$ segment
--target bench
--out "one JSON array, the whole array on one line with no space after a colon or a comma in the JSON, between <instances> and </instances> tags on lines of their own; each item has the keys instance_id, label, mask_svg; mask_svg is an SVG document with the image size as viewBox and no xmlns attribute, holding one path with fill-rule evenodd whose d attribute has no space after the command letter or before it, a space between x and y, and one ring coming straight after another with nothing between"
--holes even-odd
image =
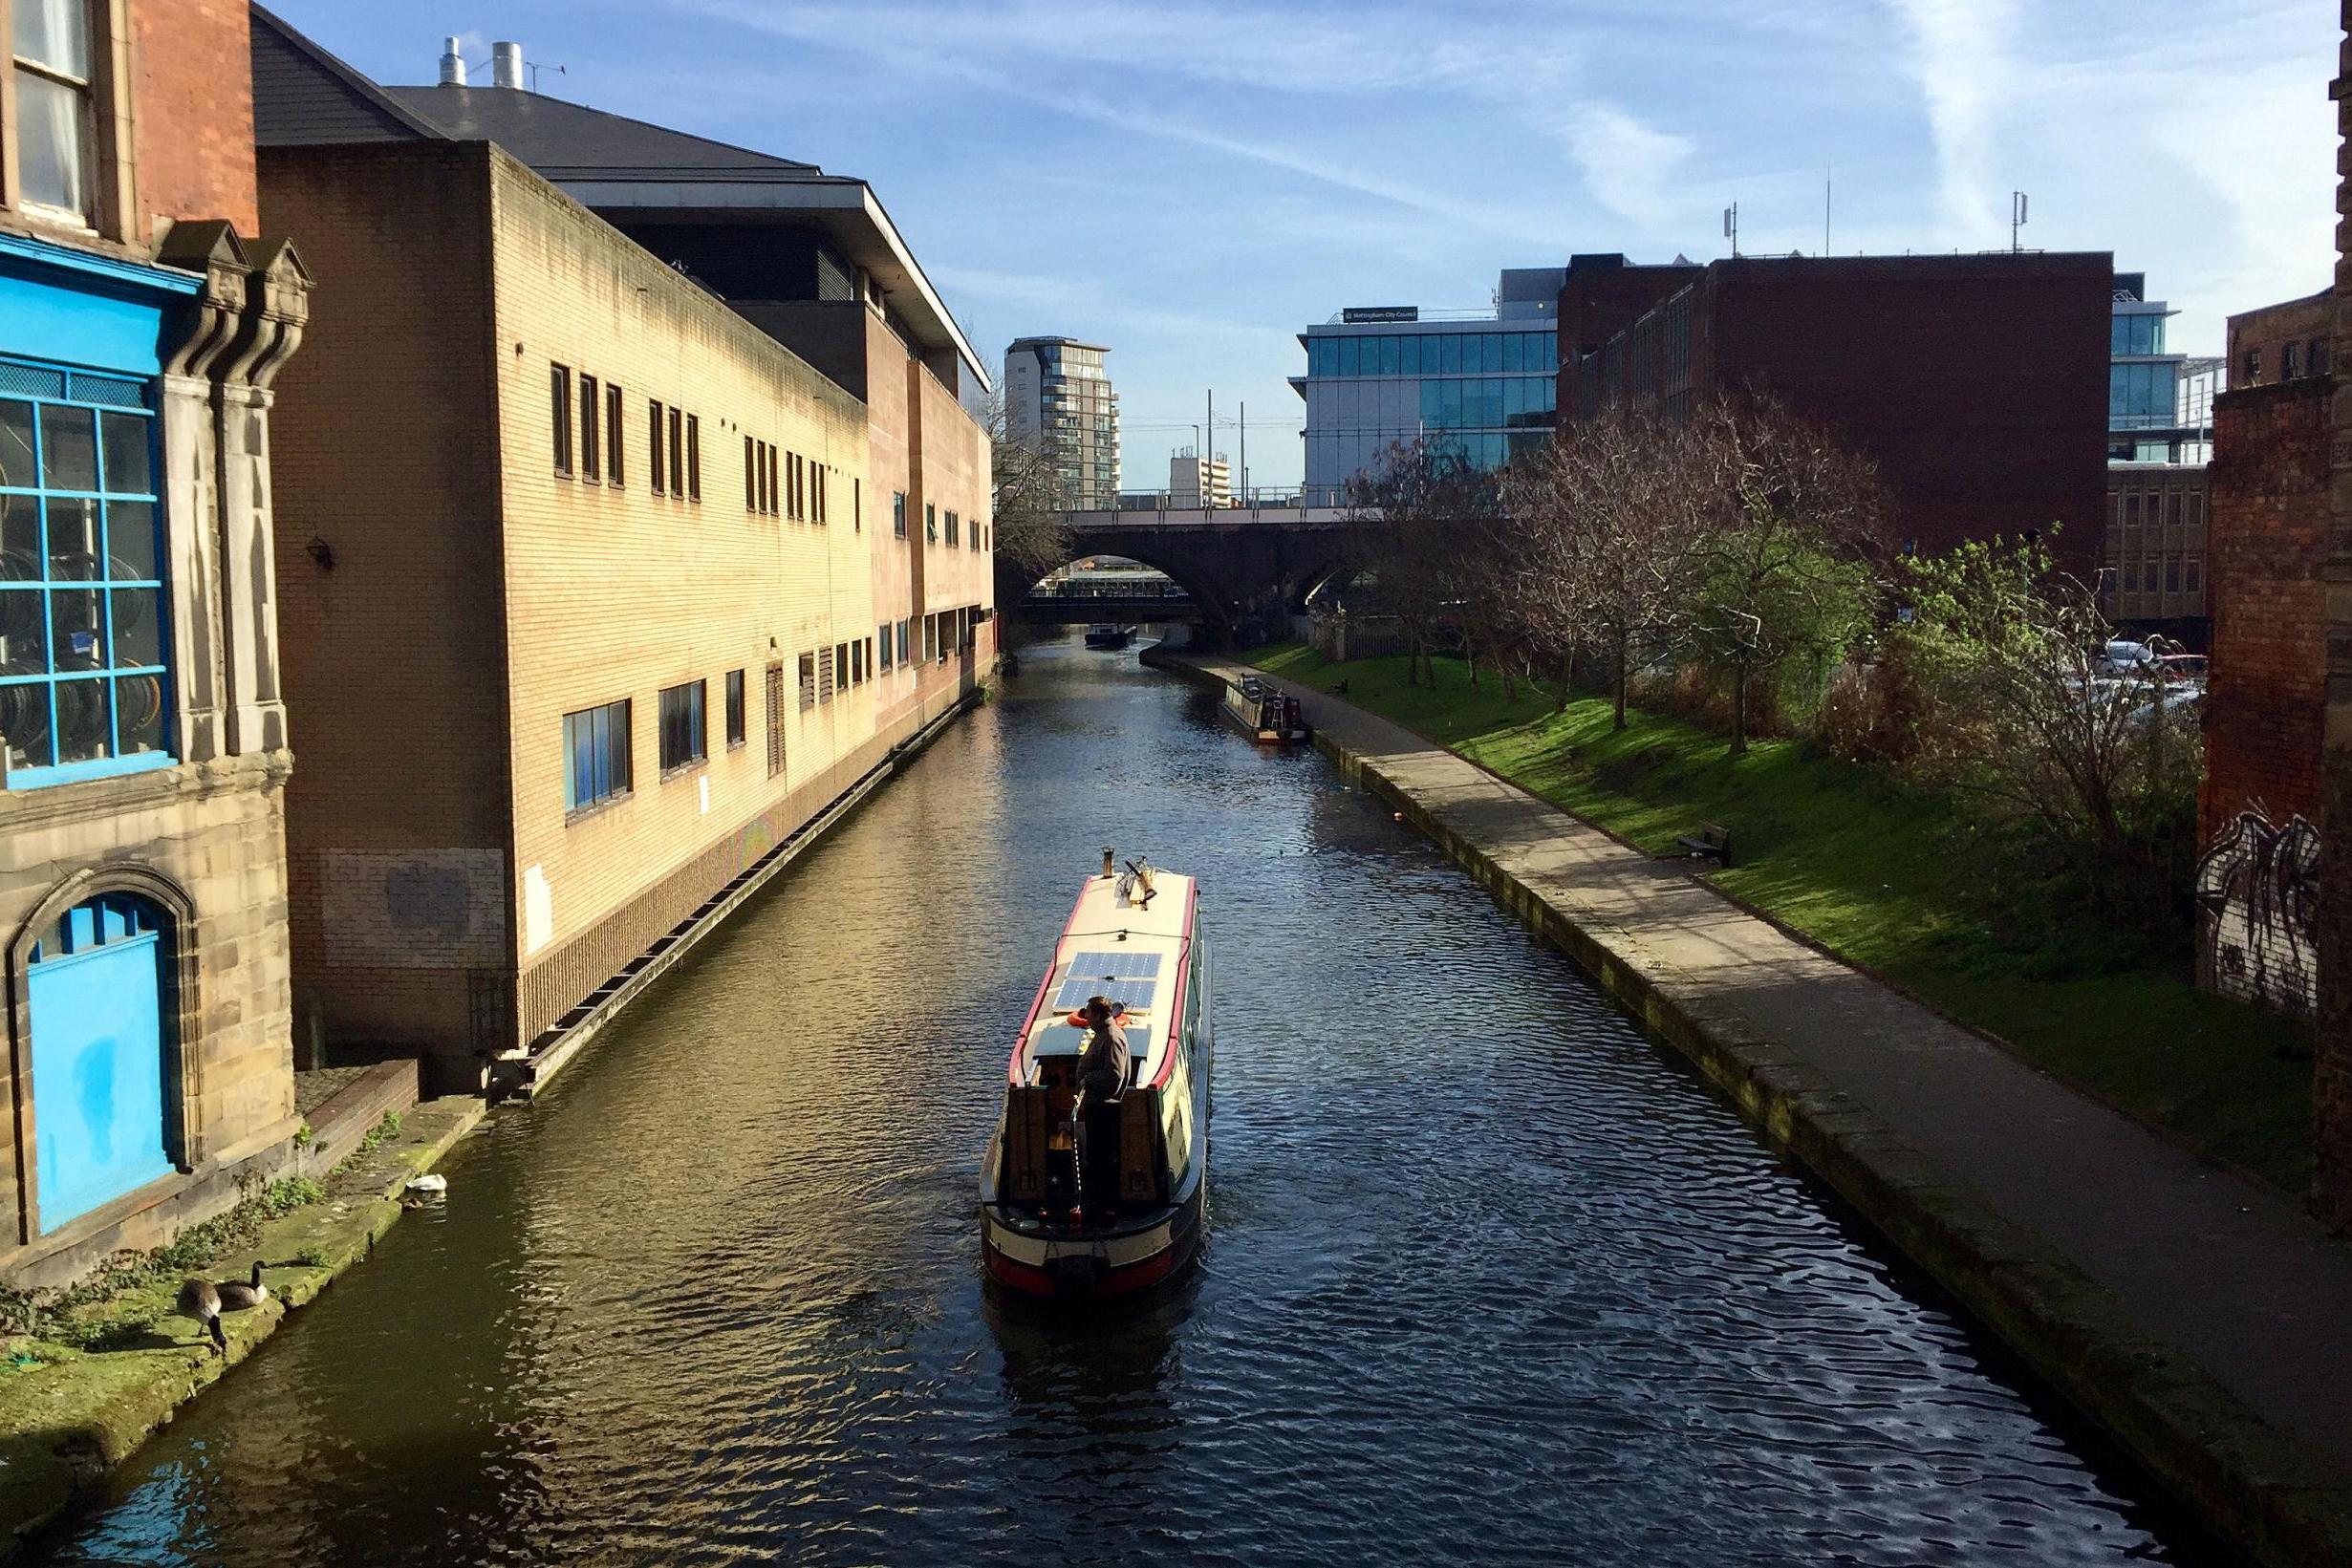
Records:
<instances>
[{"instance_id":1,"label":"bench","mask_svg":"<svg viewBox=\"0 0 2352 1568\"><path fill-rule=\"evenodd\" d=\"M1694 858L1711 860L1723 867L1731 864L1731 840L1729 830L1719 825L1702 824L1694 835L1683 835L1676 838L1677 846Z\"/></svg>"}]
</instances>

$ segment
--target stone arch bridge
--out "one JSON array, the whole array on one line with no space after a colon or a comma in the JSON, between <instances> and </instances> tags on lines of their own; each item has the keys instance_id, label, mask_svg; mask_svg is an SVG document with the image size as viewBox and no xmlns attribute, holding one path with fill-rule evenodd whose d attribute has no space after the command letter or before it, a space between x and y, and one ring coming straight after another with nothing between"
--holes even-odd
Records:
<instances>
[{"instance_id":1,"label":"stone arch bridge","mask_svg":"<svg viewBox=\"0 0 2352 1568\"><path fill-rule=\"evenodd\" d=\"M1130 558L1166 573L1192 599L1208 642L1279 631L1286 616L1303 612L1309 595L1347 569L1350 544L1367 526L1340 507L1265 506L1068 512L1071 559L1106 554ZM1029 597L1033 584L1026 573L1000 557L996 570L996 604L1014 612Z\"/></svg>"}]
</instances>

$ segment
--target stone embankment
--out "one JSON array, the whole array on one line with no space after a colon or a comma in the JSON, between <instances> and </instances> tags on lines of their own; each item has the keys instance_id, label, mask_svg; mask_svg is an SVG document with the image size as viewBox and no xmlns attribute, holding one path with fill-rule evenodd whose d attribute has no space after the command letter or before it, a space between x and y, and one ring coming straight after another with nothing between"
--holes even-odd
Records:
<instances>
[{"instance_id":1,"label":"stone embankment","mask_svg":"<svg viewBox=\"0 0 2352 1568\"><path fill-rule=\"evenodd\" d=\"M1385 799L1543 937L1571 955L1658 1040L1689 1057L1775 1144L1831 1186L2217 1532L2259 1561L2278 1564L2352 1563L2352 1250L2273 1190L2201 1161L2179 1146L1719 895L1684 862L1652 858L1419 736L1329 696L1299 693L1319 744L1348 776ZM1147 660L1219 681L1241 668L1152 653Z\"/></svg>"}]
</instances>

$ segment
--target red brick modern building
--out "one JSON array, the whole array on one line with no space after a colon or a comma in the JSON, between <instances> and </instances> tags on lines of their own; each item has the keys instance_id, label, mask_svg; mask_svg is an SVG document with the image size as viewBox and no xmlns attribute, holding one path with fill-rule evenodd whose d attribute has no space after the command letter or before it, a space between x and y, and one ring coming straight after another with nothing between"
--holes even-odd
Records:
<instances>
[{"instance_id":1,"label":"red brick modern building","mask_svg":"<svg viewBox=\"0 0 2352 1568\"><path fill-rule=\"evenodd\" d=\"M2098 253L1842 258L1740 258L1699 266L1632 267L1614 254L1574 257L1560 297L1560 427L1618 402L1680 409L1716 394L1755 392L1776 397L1877 462L1900 505L1904 538L1931 552L1970 539L2060 529L2060 553L2087 575L2100 563L2105 504L2112 255Z\"/></svg>"}]
</instances>

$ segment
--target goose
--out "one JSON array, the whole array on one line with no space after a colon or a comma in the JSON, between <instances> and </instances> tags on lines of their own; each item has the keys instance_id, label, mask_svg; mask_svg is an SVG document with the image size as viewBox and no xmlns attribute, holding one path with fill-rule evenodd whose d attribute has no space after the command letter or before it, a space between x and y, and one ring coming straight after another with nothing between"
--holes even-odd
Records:
<instances>
[{"instance_id":1,"label":"goose","mask_svg":"<svg viewBox=\"0 0 2352 1568\"><path fill-rule=\"evenodd\" d=\"M270 1299L270 1292L263 1282L263 1262L257 1258L253 1264L249 1281L222 1281L216 1287L222 1311L240 1311L257 1307Z\"/></svg>"},{"instance_id":2,"label":"goose","mask_svg":"<svg viewBox=\"0 0 2352 1568\"><path fill-rule=\"evenodd\" d=\"M177 1311L195 1320L207 1331L214 1345L225 1354L227 1339L221 1321L222 1301L220 1289L211 1280L190 1278L183 1283L177 1300Z\"/></svg>"}]
</instances>

